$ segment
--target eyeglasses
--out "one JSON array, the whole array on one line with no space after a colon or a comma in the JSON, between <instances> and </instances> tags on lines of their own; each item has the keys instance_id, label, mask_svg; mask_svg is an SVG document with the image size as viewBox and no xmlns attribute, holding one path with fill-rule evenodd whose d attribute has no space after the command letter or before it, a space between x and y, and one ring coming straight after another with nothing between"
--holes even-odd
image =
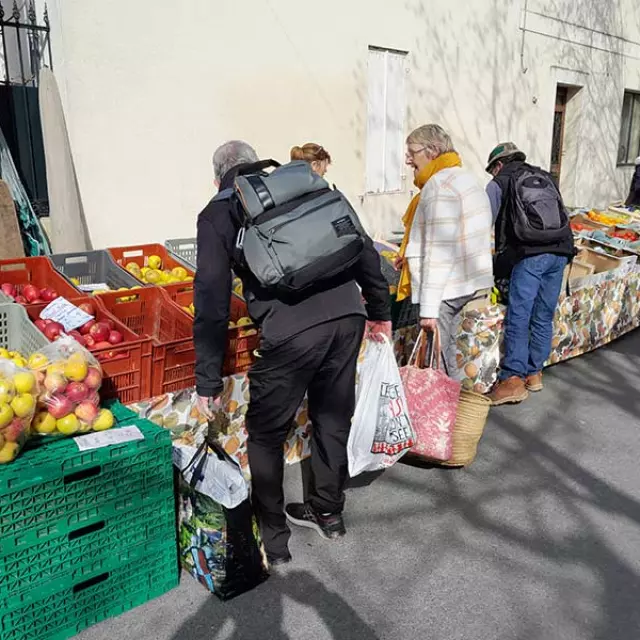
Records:
<instances>
[{"instance_id":1,"label":"eyeglasses","mask_svg":"<svg viewBox=\"0 0 640 640\"><path fill-rule=\"evenodd\" d=\"M418 154L423 151L425 151L426 147L420 147L422 148L411 150L413 149L407 149L405 156L411 158L415 157Z\"/></svg>"}]
</instances>

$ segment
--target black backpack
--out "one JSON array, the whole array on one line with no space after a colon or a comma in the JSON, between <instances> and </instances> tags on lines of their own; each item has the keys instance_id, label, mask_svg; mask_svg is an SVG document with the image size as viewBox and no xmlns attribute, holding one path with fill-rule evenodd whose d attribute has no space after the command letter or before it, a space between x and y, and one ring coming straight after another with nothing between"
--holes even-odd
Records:
<instances>
[{"instance_id":1,"label":"black backpack","mask_svg":"<svg viewBox=\"0 0 640 640\"><path fill-rule=\"evenodd\" d=\"M514 237L521 245L538 247L556 244L565 240L570 232L569 217L558 189L550 174L538 167L523 163L510 177L508 195L508 210Z\"/></svg>"}]
</instances>

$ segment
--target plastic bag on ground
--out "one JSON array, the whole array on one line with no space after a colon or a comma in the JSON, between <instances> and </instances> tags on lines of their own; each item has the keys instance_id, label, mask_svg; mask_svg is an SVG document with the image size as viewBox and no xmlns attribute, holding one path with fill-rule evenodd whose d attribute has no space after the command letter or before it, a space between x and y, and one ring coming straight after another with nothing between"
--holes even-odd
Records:
<instances>
[{"instance_id":1,"label":"plastic bag on ground","mask_svg":"<svg viewBox=\"0 0 640 640\"><path fill-rule=\"evenodd\" d=\"M356 406L347 447L350 477L354 477L364 472L378 471L393 466L414 444L414 434L409 417L405 395L399 371L391 344L385 338L384 342L366 341L364 358L359 370L359 380L356 390Z\"/></svg>"},{"instance_id":2,"label":"plastic bag on ground","mask_svg":"<svg viewBox=\"0 0 640 640\"><path fill-rule=\"evenodd\" d=\"M115 422L112 413L106 409L100 409L99 391L102 383L103 375L100 365L93 355L72 338L65 336L46 346L29 358L29 366L34 370L39 387L37 410L33 423L32 431L34 435L65 437L79 435L93 431L101 431L111 428Z\"/></svg>"}]
</instances>

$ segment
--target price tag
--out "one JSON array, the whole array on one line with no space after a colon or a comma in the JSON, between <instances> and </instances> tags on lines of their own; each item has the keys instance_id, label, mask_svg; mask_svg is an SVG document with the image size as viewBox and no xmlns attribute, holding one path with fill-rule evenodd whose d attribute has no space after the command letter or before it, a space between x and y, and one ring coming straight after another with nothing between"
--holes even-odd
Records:
<instances>
[{"instance_id":1,"label":"price tag","mask_svg":"<svg viewBox=\"0 0 640 640\"><path fill-rule=\"evenodd\" d=\"M63 326L65 331L68 332L81 327L94 317L86 313L65 299L61 297L55 300L42 310L40 317L45 320L49 319L59 323Z\"/></svg>"},{"instance_id":2,"label":"price tag","mask_svg":"<svg viewBox=\"0 0 640 640\"><path fill-rule=\"evenodd\" d=\"M105 283L96 283L92 284L81 284L77 286L81 291L88 292L101 291L105 291L109 290L109 286Z\"/></svg>"},{"instance_id":3,"label":"price tag","mask_svg":"<svg viewBox=\"0 0 640 640\"><path fill-rule=\"evenodd\" d=\"M105 431L92 433L76 437L74 439L80 451L85 451L100 448L132 441L143 440L144 436L137 426L129 426Z\"/></svg>"}]
</instances>

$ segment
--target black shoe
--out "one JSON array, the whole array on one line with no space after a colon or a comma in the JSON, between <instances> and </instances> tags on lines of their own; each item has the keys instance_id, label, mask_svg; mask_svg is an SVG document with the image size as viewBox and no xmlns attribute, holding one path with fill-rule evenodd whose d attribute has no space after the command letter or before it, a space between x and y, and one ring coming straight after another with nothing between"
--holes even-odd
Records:
<instances>
[{"instance_id":1,"label":"black shoe","mask_svg":"<svg viewBox=\"0 0 640 640\"><path fill-rule=\"evenodd\" d=\"M267 554L267 559L270 567L276 567L288 564L292 561L292 557L290 553L285 554L287 555L273 555Z\"/></svg>"},{"instance_id":2,"label":"black shoe","mask_svg":"<svg viewBox=\"0 0 640 640\"><path fill-rule=\"evenodd\" d=\"M336 539L345 535L346 531L343 519L340 514L334 514L324 515L317 513L309 504L293 503L286 506L285 510L287 519L293 524L304 527L316 530L323 538L330 539Z\"/></svg>"}]
</instances>

